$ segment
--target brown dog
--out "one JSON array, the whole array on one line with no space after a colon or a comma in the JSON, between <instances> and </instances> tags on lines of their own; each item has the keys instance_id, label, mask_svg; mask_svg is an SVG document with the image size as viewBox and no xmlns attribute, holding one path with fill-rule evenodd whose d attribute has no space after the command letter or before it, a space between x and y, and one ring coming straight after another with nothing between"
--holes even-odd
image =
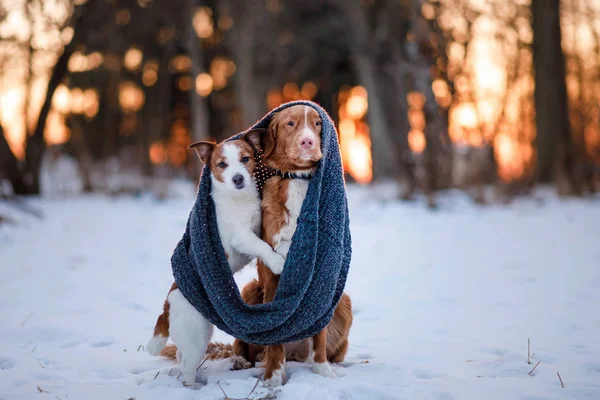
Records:
<instances>
[{"instance_id":1,"label":"brown dog","mask_svg":"<svg viewBox=\"0 0 600 400\"><path fill-rule=\"evenodd\" d=\"M297 226L297 221L308 187L309 179L322 155L320 148L321 120L317 111L310 106L298 105L283 109L272 118L267 131L263 136L264 161L267 166L284 174L295 174L294 178L275 176L266 181L264 188L262 206L262 238L279 254L286 257L290 247L292 238ZM335 312L332 320L325 329L310 339L284 345L264 346L249 345L239 340L234 342L234 352L253 363L264 349L263 361L267 364L264 376L265 385L272 386L281 385L285 378L285 358L301 361L308 360L312 365L313 372L326 377L336 376L328 362L339 362L344 359L348 345L348 336L352 321L351 301L348 295L344 294ZM242 295L247 304L256 304L273 301L279 281L279 275L275 274L262 263L258 261L258 280L251 281L243 290Z\"/></svg>"}]
</instances>

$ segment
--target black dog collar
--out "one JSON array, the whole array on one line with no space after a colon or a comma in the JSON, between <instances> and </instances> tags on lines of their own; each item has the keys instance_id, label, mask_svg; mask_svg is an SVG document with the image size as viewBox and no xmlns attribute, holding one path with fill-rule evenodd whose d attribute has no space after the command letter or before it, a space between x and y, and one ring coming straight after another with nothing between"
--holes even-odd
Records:
<instances>
[{"instance_id":1,"label":"black dog collar","mask_svg":"<svg viewBox=\"0 0 600 400\"><path fill-rule=\"evenodd\" d=\"M262 199L263 188L267 180L277 175L283 179L301 179L310 180L312 177L312 173L301 173L283 172L277 169L273 169L266 166L263 162L263 150L259 150L254 152L255 166L253 174L256 182L256 188L261 199Z\"/></svg>"}]
</instances>

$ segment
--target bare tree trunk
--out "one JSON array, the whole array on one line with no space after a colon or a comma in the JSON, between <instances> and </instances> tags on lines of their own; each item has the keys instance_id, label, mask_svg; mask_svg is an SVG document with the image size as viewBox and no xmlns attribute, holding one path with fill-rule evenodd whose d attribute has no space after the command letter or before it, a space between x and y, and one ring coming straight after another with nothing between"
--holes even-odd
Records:
<instances>
[{"instance_id":1,"label":"bare tree trunk","mask_svg":"<svg viewBox=\"0 0 600 400\"><path fill-rule=\"evenodd\" d=\"M153 142L164 139L170 124L170 114L169 110L170 106L172 86L171 78L169 70L169 63L175 52L173 41L169 41L162 50L159 64L158 65L158 75L156 84L151 87L146 89L147 99L146 105L144 108L145 119L144 123L145 129L145 134L143 135L144 147L143 151L148 152L150 147ZM152 175L153 169L149 157L144 157L144 161L143 170L146 175Z\"/></svg>"},{"instance_id":2,"label":"bare tree trunk","mask_svg":"<svg viewBox=\"0 0 600 400\"><path fill-rule=\"evenodd\" d=\"M102 131L103 137L102 158L108 158L112 156L116 156L118 152L118 145L120 124L123 116L119 101L119 86L122 74L121 67L119 69L109 71L106 84L107 86L102 95L99 101L103 101L105 106L105 117ZM122 59L119 59L119 65L122 65Z\"/></svg>"},{"instance_id":3,"label":"bare tree trunk","mask_svg":"<svg viewBox=\"0 0 600 400\"><path fill-rule=\"evenodd\" d=\"M260 32L260 36L269 34L263 30L271 28L266 23L270 16L263 0L247 0L242 5L234 0L221 1L223 14L233 17L233 25L229 37L229 45L233 54L233 59L236 65L235 86L236 94L242 113L241 123L244 129L250 126L266 113L266 97L268 89L268 80L261 76L256 69L256 32Z\"/></svg>"},{"instance_id":4,"label":"bare tree trunk","mask_svg":"<svg viewBox=\"0 0 600 400\"><path fill-rule=\"evenodd\" d=\"M440 176L439 166L441 149L441 138L443 131L443 123L441 114L432 89L432 81L431 66L435 64L435 60L430 59L427 55L423 54L430 45L429 41L430 33L425 19L421 15L422 0L412 0L412 20L416 41L409 44L415 68L413 76L413 83L416 90L424 95L425 101L423 110L426 120L426 124L424 132L426 143L424 158L426 175L424 191L428 198L429 207L435 207L434 192L438 189Z\"/></svg>"},{"instance_id":5,"label":"bare tree trunk","mask_svg":"<svg viewBox=\"0 0 600 400\"><path fill-rule=\"evenodd\" d=\"M536 179L541 182L549 182L553 180L555 172L566 174L568 180L573 184L573 171L574 165L572 143L568 112L568 104L565 79L565 60L561 45L562 41L560 22L560 0L532 0L531 6L532 14L532 27L534 35L533 48L533 56L535 76L535 91L534 95L536 112L537 138L537 158ZM576 187L571 187L572 191L577 191Z\"/></svg>"},{"instance_id":6,"label":"bare tree trunk","mask_svg":"<svg viewBox=\"0 0 600 400\"><path fill-rule=\"evenodd\" d=\"M360 1L348 1L338 0L339 9L344 12L351 30L351 56L359 82L367 89L369 107L368 116L373 164L373 175L376 180L385 177L396 176L400 166L398 156L394 151L394 144L390 137L386 121L385 112L382 99L378 89L377 80L377 74L372 46L371 35L366 15Z\"/></svg>"},{"instance_id":7,"label":"bare tree trunk","mask_svg":"<svg viewBox=\"0 0 600 400\"><path fill-rule=\"evenodd\" d=\"M4 178L10 180L14 193L22 193L26 192L26 186L23 180L23 176L20 170L18 160L12 152L6 139L2 126L0 124L0 178Z\"/></svg>"},{"instance_id":8,"label":"bare tree trunk","mask_svg":"<svg viewBox=\"0 0 600 400\"><path fill-rule=\"evenodd\" d=\"M400 168L398 172L398 177L403 186L401 198L405 200L412 200L417 184L408 139L410 128L408 117L407 87L406 82L407 73L402 51L403 41L406 35L407 24L404 23L408 17L407 13L408 9L402 2L395 0L386 0L381 3L382 6L377 15L376 40L375 45L378 49L378 63L381 67L378 75L379 91L381 98L385 99L383 103L389 135L394 144L394 151L400 162Z\"/></svg>"},{"instance_id":9,"label":"bare tree trunk","mask_svg":"<svg viewBox=\"0 0 600 400\"><path fill-rule=\"evenodd\" d=\"M25 81L25 99L23 109L23 113L25 117L25 127L26 137L29 137L31 133L29 121L29 116L30 102L32 90L34 73L33 72L33 61L35 50L33 47L33 31L34 21L31 10L32 5L32 1L28 0L24 5L24 7L26 18L30 27L30 33L28 41L27 62L27 75Z\"/></svg>"},{"instance_id":10,"label":"bare tree trunk","mask_svg":"<svg viewBox=\"0 0 600 400\"><path fill-rule=\"evenodd\" d=\"M195 4L194 0L187 0L180 4L175 4L171 5L175 19L175 26L177 29L177 40L185 50L191 61L191 77L194 83L200 73L204 71L203 58L200 49L200 44L192 25L193 18L195 10ZM208 140L210 136L209 127L209 115L205 100L198 94L194 84L190 92L190 122L191 138L192 142ZM192 162L191 167L191 173L195 178L199 177L201 169L201 163L197 157L191 157Z\"/></svg>"},{"instance_id":11,"label":"bare tree trunk","mask_svg":"<svg viewBox=\"0 0 600 400\"><path fill-rule=\"evenodd\" d=\"M94 2L88 2L76 8L74 17L75 21L73 38L69 44L65 46L54 67L47 87L46 96L38 117L36 127L32 135L27 137L26 143L25 160L25 177L24 175L25 189L23 192L14 191L19 194L30 194L39 193L39 172L45 147L44 136L46 121L50 111L52 102L52 98L56 89L59 85L67 72L68 62L77 45L82 42L88 32L85 23L89 9L89 4Z\"/></svg>"},{"instance_id":12,"label":"bare tree trunk","mask_svg":"<svg viewBox=\"0 0 600 400\"><path fill-rule=\"evenodd\" d=\"M200 45L192 25L192 20L195 9L193 0L187 0L182 8L183 13L179 15L178 22L182 28L180 40L192 62L191 74L194 81L200 73L204 71L203 58L199 47ZM210 137L209 128L208 112L205 101L193 88L190 93L191 125L192 141L206 140Z\"/></svg>"}]
</instances>

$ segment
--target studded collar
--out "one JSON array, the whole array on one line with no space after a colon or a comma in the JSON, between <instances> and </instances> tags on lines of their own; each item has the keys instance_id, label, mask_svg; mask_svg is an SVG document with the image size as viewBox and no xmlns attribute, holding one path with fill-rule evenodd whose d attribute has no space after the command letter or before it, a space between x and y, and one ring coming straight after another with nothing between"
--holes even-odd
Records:
<instances>
[{"instance_id":1,"label":"studded collar","mask_svg":"<svg viewBox=\"0 0 600 400\"><path fill-rule=\"evenodd\" d=\"M312 177L312 173L307 174L305 173L300 174L291 172L283 172L277 169L270 168L265 165L263 161L263 150L259 150L254 152L255 166L253 174L256 182L256 188L261 199L266 181L272 177L277 176L281 177L283 179L299 179L310 180Z\"/></svg>"}]
</instances>

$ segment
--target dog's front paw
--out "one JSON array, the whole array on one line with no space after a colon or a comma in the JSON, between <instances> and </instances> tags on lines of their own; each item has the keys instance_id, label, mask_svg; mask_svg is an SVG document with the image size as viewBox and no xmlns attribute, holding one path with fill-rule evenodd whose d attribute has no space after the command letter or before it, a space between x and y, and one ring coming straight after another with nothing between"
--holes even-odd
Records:
<instances>
[{"instance_id":1,"label":"dog's front paw","mask_svg":"<svg viewBox=\"0 0 600 400\"><path fill-rule=\"evenodd\" d=\"M239 356L233 356L232 358L233 362L231 370L235 370L234 371L238 370L249 369L253 367L252 364L243 357Z\"/></svg>"},{"instance_id":2,"label":"dog's front paw","mask_svg":"<svg viewBox=\"0 0 600 400\"><path fill-rule=\"evenodd\" d=\"M202 389L204 385L202 383L194 382L182 382L183 386L189 388L193 390L198 390Z\"/></svg>"},{"instance_id":3,"label":"dog's front paw","mask_svg":"<svg viewBox=\"0 0 600 400\"><path fill-rule=\"evenodd\" d=\"M269 268L274 274L279 275L282 273L285 262L285 258L280 255L274 252L268 265Z\"/></svg>"},{"instance_id":4,"label":"dog's front paw","mask_svg":"<svg viewBox=\"0 0 600 400\"><path fill-rule=\"evenodd\" d=\"M275 247L275 252L280 255L286 258L289 252L289 250L291 246L291 240L281 240Z\"/></svg>"},{"instance_id":5,"label":"dog's front paw","mask_svg":"<svg viewBox=\"0 0 600 400\"><path fill-rule=\"evenodd\" d=\"M266 387L277 387L283 385L285 378L285 372L283 368L273 371L271 377L263 381L263 385Z\"/></svg>"},{"instance_id":6,"label":"dog's front paw","mask_svg":"<svg viewBox=\"0 0 600 400\"><path fill-rule=\"evenodd\" d=\"M327 378L334 378L337 376L331 367L331 366L328 361L321 363L313 363L312 366L312 370L314 373Z\"/></svg>"}]
</instances>

